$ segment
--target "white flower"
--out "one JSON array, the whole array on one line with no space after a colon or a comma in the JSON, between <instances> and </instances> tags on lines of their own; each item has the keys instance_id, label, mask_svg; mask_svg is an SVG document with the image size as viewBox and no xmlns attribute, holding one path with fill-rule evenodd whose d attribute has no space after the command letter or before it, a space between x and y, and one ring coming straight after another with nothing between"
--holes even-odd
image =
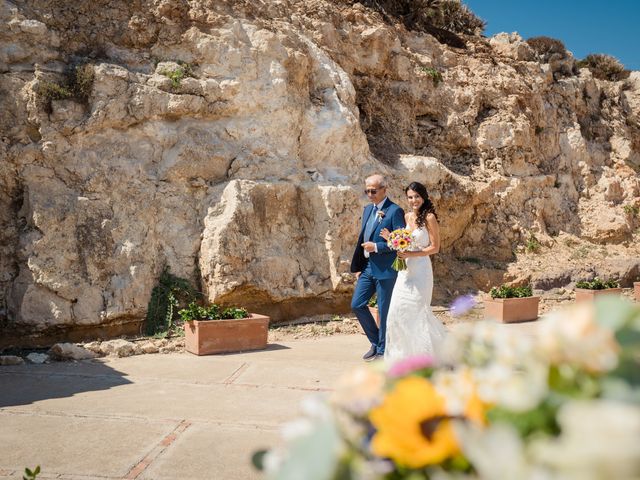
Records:
<instances>
[{"instance_id":1,"label":"white flower","mask_svg":"<svg viewBox=\"0 0 640 480\"><path fill-rule=\"evenodd\" d=\"M455 427L456 433L461 442L464 455L470 460L476 469L480 479L485 480L552 480L552 477L541 468L531 463L527 457L525 446L515 430L510 426L503 424L493 425L483 429L469 423L456 422Z\"/></svg>"},{"instance_id":2,"label":"white flower","mask_svg":"<svg viewBox=\"0 0 640 480\"><path fill-rule=\"evenodd\" d=\"M363 415L381 401L385 382L385 378L383 372L367 367L363 366L350 370L339 379L335 390L331 397L332 403L356 415Z\"/></svg>"},{"instance_id":3,"label":"white flower","mask_svg":"<svg viewBox=\"0 0 640 480\"><path fill-rule=\"evenodd\" d=\"M595 309L592 303L584 303L571 308L558 311L544 318L539 325L539 343L542 354L554 364L566 362L595 373L610 371L617 365L619 347L611 330L598 324L595 319Z\"/></svg>"},{"instance_id":4,"label":"white flower","mask_svg":"<svg viewBox=\"0 0 640 480\"><path fill-rule=\"evenodd\" d=\"M558 419L562 433L558 439L540 440L532 445L532 453L539 462L552 468L558 472L560 478L570 480L628 480L640 478L640 406L607 400L595 401L577 401L571 402L562 407L558 414Z\"/></svg>"},{"instance_id":5,"label":"white flower","mask_svg":"<svg viewBox=\"0 0 640 480\"><path fill-rule=\"evenodd\" d=\"M472 376L471 370L466 367L463 367L452 371L444 370L437 370L433 376L432 381L437 391L446 399L446 409L449 414L454 416L463 415L468 404L475 391L475 387Z\"/></svg>"}]
</instances>

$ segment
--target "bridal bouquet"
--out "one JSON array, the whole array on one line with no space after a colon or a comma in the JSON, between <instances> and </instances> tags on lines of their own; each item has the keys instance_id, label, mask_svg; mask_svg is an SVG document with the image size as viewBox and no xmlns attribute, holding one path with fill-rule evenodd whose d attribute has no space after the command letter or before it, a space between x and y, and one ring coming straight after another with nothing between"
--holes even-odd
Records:
<instances>
[{"instance_id":1,"label":"bridal bouquet","mask_svg":"<svg viewBox=\"0 0 640 480\"><path fill-rule=\"evenodd\" d=\"M475 322L450 334L439 358L421 357L409 358L386 369L381 365L360 367L344 376L328 398L309 397L303 405L306 416L284 427L285 447L254 454L254 463L266 471L267 478L281 480L401 480L629 480L640 478L640 307L617 300L602 300L594 306L587 304L552 314L538 322L533 336L500 324Z\"/></svg>"},{"instance_id":2,"label":"bridal bouquet","mask_svg":"<svg viewBox=\"0 0 640 480\"><path fill-rule=\"evenodd\" d=\"M398 229L391 232L387 241L388 248L398 252L407 252L410 248L412 243L411 230L404 228ZM407 260L396 257L392 265L393 268L397 271L405 270L407 268L406 261Z\"/></svg>"}]
</instances>

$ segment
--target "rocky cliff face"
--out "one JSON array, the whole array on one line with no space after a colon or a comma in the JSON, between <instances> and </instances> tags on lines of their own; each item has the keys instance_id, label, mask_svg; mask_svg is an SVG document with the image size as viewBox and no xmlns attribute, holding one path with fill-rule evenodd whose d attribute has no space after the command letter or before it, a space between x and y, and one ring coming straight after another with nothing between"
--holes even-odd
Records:
<instances>
[{"instance_id":1,"label":"rocky cliff face","mask_svg":"<svg viewBox=\"0 0 640 480\"><path fill-rule=\"evenodd\" d=\"M442 299L468 288L486 289L498 281L531 281L540 288L564 285L590 273L619 276L626 283L640 273L640 179L640 72L623 82L596 81L586 68L572 75L572 58L555 65L537 63L529 46L515 34L466 38L467 49L448 48L429 36L386 23L373 11L326 0L178 1L159 0L70 2L60 0L0 1L0 148L0 315L6 332L39 333L137 325L145 312L150 293L164 265L201 286L210 301L237 302L269 312L277 319L347 308L353 280L348 267L360 223L363 178L374 172L385 173L392 183L391 196L403 205L402 187L414 179L427 184L437 208L443 232L443 249L436 259L437 297Z\"/></svg>"}]
</instances>

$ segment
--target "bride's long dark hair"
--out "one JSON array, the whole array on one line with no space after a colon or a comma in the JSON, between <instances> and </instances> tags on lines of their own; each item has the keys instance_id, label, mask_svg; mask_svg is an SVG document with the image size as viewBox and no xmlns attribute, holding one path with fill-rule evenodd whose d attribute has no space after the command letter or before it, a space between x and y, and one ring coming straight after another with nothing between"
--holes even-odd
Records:
<instances>
[{"instance_id":1,"label":"bride's long dark hair","mask_svg":"<svg viewBox=\"0 0 640 480\"><path fill-rule=\"evenodd\" d=\"M405 195L410 190L416 192L424 201L422 205L420 206L416 220L416 227L422 227L426 226L426 218L429 213L432 213L437 219L437 215L434 206L424 185L418 182L412 182L404 189Z\"/></svg>"}]
</instances>

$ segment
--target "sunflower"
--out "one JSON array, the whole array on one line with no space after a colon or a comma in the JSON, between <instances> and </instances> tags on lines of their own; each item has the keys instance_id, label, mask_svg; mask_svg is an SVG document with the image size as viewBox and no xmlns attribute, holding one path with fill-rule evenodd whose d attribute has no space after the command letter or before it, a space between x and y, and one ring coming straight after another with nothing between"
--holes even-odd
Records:
<instances>
[{"instance_id":1,"label":"sunflower","mask_svg":"<svg viewBox=\"0 0 640 480\"><path fill-rule=\"evenodd\" d=\"M417 468L439 463L459 452L459 448L450 418L446 410L445 400L428 380L420 377L408 377L397 382L394 388L385 398L382 404L371 411L370 419L377 431L372 440L371 446L374 454L392 459L396 464L411 468Z\"/></svg>"},{"instance_id":2,"label":"sunflower","mask_svg":"<svg viewBox=\"0 0 640 480\"><path fill-rule=\"evenodd\" d=\"M408 244L409 243L406 240L402 239L399 240L398 241L398 248L401 249L406 248Z\"/></svg>"}]
</instances>

